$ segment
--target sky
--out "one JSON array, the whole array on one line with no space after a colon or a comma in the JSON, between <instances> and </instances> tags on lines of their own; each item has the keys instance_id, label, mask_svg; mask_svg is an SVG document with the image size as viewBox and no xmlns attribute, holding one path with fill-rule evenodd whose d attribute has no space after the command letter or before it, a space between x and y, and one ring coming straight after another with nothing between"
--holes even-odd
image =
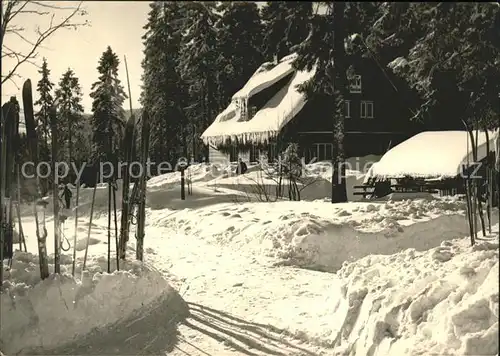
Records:
<instances>
[{"instance_id":1,"label":"sky","mask_svg":"<svg viewBox=\"0 0 500 356\"><path fill-rule=\"evenodd\" d=\"M50 76L51 81L57 85L62 75L68 68L72 69L79 78L83 93L83 105L86 113L91 113L91 99L89 95L92 83L96 81L98 77L97 67L99 58L109 45L118 56L120 60L119 77L126 89L127 82L124 61L126 55L129 73L133 108L140 107L139 100L142 70L141 63L143 56L143 46L141 38L144 32L143 27L146 24L150 1L86 1L81 5L87 12L85 18L90 22L89 26L81 27L77 30L61 29L43 43L43 48L39 49L35 62L40 66L44 56L47 60L48 66L51 71ZM18 68L19 77L14 78L15 84L9 81L2 85L2 103L6 101L12 96L16 96L21 103L20 89L25 79L31 79L34 89L40 78L39 69L32 64L26 63ZM36 39L36 27L45 28L50 22L50 17L31 14L21 14L13 20L11 24L25 28L23 36L32 41ZM31 46L12 34L7 34L4 39L4 44L14 50L20 50L26 52ZM12 69L16 61L2 58L2 76ZM43 3L67 7L75 6L76 2L70 1L54 1ZM55 15L55 20L59 19L68 14L67 10L51 10ZM29 4L30 9L40 9L36 4ZM124 107L129 109L128 100ZM34 91L34 100L38 99Z\"/></svg>"},{"instance_id":2,"label":"sky","mask_svg":"<svg viewBox=\"0 0 500 356\"><path fill-rule=\"evenodd\" d=\"M143 26L146 24L150 1L104 1L84 1L82 7L87 13L84 19L89 20L89 25L76 30L62 29L56 32L39 47L38 55L34 63L41 65L45 56L50 70L50 79L56 86L64 72L71 68L79 79L83 94L83 105L86 113L91 113L91 98L89 97L91 86L98 78L97 66L99 58L109 45L118 56L120 60L119 77L127 91L127 81L123 57L126 56L129 72L132 102L132 108L140 108L139 97L141 90L141 83L143 51L142 36L144 32ZM20 90L24 81L29 78L35 91L36 84L40 79L39 68L26 62L16 70L18 77L14 78L14 82L8 81L2 85L2 103L8 101L11 96L15 96L22 102ZM13 19L11 25L24 28L23 36L27 39L33 41L37 38L35 31L38 25L42 30L49 25L51 15L41 16L32 13L19 15ZM13 34L6 34L3 45L25 54L33 47ZM12 59L2 57L2 76L12 69L16 62ZM44 1L43 3L67 8L79 4L75 1ZM69 14L68 10L50 10L51 14L55 14L55 20L60 20ZM29 4L26 9L33 10L47 10L35 4ZM128 109L129 105L128 99L123 108ZM34 102L38 99L36 92L34 91ZM257 2L260 7L265 3ZM77 22L83 21L81 17Z\"/></svg>"}]
</instances>

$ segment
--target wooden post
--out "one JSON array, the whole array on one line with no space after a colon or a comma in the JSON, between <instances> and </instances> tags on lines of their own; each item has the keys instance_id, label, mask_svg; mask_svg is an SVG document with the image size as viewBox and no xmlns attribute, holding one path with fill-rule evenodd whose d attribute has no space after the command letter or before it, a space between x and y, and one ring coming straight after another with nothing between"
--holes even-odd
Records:
<instances>
[{"instance_id":1,"label":"wooden post","mask_svg":"<svg viewBox=\"0 0 500 356\"><path fill-rule=\"evenodd\" d=\"M108 184L108 222L107 231L108 235L107 244L108 242L107 251L107 273L111 273L111 200L112 196L111 189L112 189L111 185L111 181L109 181Z\"/></svg>"},{"instance_id":2,"label":"wooden post","mask_svg":"<svg viewBox=\"0 0 500 356\"><path fill-rule=\"evenodd\" d=\"M183 166L180 167L181 181L181 200L185 200L185 167Z\"/></svg>"},{"instance_id":3,"label":"wooden post","mask_svg":"<svg viewBox=\"0 0 500 356\"><path fill-rule=\"evenodd\" d=\"M119 271L119 260L120 262L119 253L119 240L118 229L117 218L116 193L116 189L113 189L113 201L114 219L115 235L116 255L116 270ZM115 183L116 185L116 180Z\"/></svg>"},{"instance_id":4,"label":"wooden post","mask_svg":"<svg viewBox=\"0 0 500 356\"><path fill-rule=\"evenodd\" d=\"M83 259L82 273L83 275L83 270L85 269L87 257L88 255L88 250L90 242L91 229L92 225L93 213L95 201L96 190L99 179L99 170L97 170L96 175L95 186L94 186L92 199L90 215L89 222L87 239L85 248L84 261Z\"/></svg>"},{"instance_id":5,"label":"wooden post","mask_svg":"<svg viewBox=\"0 0 500 356\"><path fill-rule=\"evenodd\" d=\"M74 226L73 247L73 254L72 271L72 275L75 276L76 258L76 246L77 242L78 214L79 195L80 187L80 179L78 178L76 189L76 193L75 212L75 222Z\"/></svg>"}]
</instances>

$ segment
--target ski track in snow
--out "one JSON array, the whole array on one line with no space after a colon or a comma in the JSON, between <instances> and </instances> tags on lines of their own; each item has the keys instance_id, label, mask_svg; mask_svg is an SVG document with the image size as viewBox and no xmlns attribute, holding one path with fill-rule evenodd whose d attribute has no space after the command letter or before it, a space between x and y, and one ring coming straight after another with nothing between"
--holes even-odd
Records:
<instances>
[{"instance_id":1,"label":"ski track in snow","mask_svg":"<svg viewBox=\"0 0 500 356\"><path fill-rule=\"evenodd\" d=\"M180 234L172 230L146 227L146 235L152 238L145 240L145 262L164 274L171 285L177 289L190 308L190 316L177 327L180 334L178 343L169 355L291 355L327 355L332 353L324 345L311 343L304 331L331 324L331 318L325 319L327 315L333 315L340 306L329 302L331 291L340 288L339 281L334 274L313 271L290 267L272 267L276 260L271 258L247 256L229 247L210 244L197 237ZM93 219L91 243L89 254L96 258L107 250L107 217ZM88 219L80 218L77 248L82 246L87 237ZM70 238L73 224L73 219L68 219L66 226L66 237ZM135 253L135 241L132 237L129 244L129 257ZM34 223L31 218L22 223L28 232ZM53 227L53 220L48 216L47 225L49 236ZM54 249L48 240L48 254ZM299 326L295 332L290 329L291 325ZM79 249L79 255L84 253L83 249ZM35 249L29 244L27 249ZM303 305L311 305L306 310Z\"/></svg>"},{"instance_id":2,"label":"ski track in snow","mask_svg":"<svg viewBox=\"0 0 500 356\"><path fill-rule=\"evenodd\" d=\"M461 234L462 205L445 201L413 201L386 203L336 205L308 202L297 204L279 203L273 204L253 203L243 206L228 203L219 205L207 204L203 195L193 201L192 209L146 209L147 219L145 246L145 263L162 273L188 304L190 314L178 326L178 341L169 355L215 355L333 355L338 353L333 347L341 330L343 334L351 327L348 315L356 305L349 305L344 284L349 277L344 276L342 282L336 274L279 265L284 258L267 253L273 236L281 237L281 243L301 247L327 236L329 224L333 222L349 227L382 229L392 233L382 238L392 244L413 229L408 225L421 224L411 239L423 236L422 241L413 241L415 250L427 250L439 247L442 241L465 236ZM107 218L104 200L99 198L92 226L89 254L94 258L107 255ZM88 215L79 219L77 257L83 256L88 226ZM27 218L22 224L28 236L28 251L37 253L33 219ZM164 191L157 194L158 205L174 204L170 194L177 196L177 192ZM351 235L339 236L335 235L336 239L328 245L318 245L339 252L336 245L351 241ZM65 224L65 236L72 242L74 220L69 217ZM444 224L439 230L432 223L430 228L421 230L425 222L448 214L437 224ZM143 338L152 343L156 337L145 321ZM135 254L134 228L131 233L128 256L132 259ZM52 236L53 218L47 217L48 236ZM53 242L48 238L48 253L53 252ZM111 252L114 256L114 237L112 233ZM84 342L92 344L92 337ZM449 231L449 236L440 236ZM398 253L391 251L380 254Z\"/></svg>"},{"instance_id":3,"label":"ski track in snow","mask_svg":"<svg viewBox=\"0 0 500 356\"><path fill-rule=\"evenodd\" d=\"M185 241L191 237L174 234L162 246L152 247L158 251L162 248L161 254L149 258L154 266L166 262L170 264L170 272L181 278L177 283L173 282L189 305L191 316L181 325L179 330L185 341L181 340L177 350L171 355L182 355L186 353L193 355L226 355L320 355L326 352L320 345L308 345L299 332L295 335L283 330L289 326L290 317L306 330L311 322L315 328L319 326L317 318L303 312L303 305L321 306L321 315L328 309L337 307L328 303L329 296L307 289L310 283L322 287L315 290L324 291L339 288L336 275L285 267L274 268L264 265L256 259L244 256L233 250L200 242L189 241L189 250ZM203 345L204 350L199 350L194 345Z\"/></svg>"}]
</instances>

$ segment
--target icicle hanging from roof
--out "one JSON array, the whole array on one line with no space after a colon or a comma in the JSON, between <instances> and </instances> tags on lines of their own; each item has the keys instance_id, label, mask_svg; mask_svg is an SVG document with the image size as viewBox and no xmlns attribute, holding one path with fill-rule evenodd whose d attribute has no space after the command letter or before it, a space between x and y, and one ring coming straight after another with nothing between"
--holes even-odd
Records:
<instances>
[{"instance_id":1,"label":"icicle hanging from roof","mask_svg":"<svg viewBox=\"0 0 500 356\"><path fill-rule=\"evenodd\" d=\"M279 65L267 71L260 73L256 72L243 88L233 96L233 100L225 110L219 114L215 120L205 131L201 137L204 143L214 146L223 146L231 142L242 144L254 143L266 144L278 136L283 127L301 110L306 101L305 95L298 92L297 86L312 78L315 73L316 67L311 71L295 71L291 66L290 61L296 56L292 55L282 59ZM249 114L249 100L251 96L270 86L294 71L295 72L290 81L286 84L262 107L251 118Z\"/></svg>"}]
</instances>

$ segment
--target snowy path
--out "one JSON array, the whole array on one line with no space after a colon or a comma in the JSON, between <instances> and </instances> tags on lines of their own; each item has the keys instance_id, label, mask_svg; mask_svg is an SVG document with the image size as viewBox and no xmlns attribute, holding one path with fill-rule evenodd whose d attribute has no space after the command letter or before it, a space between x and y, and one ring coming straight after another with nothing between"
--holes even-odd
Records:
<instances>
[{"instance_id":1,"label":"snowy path","mask_svg":"<svg viewBox=\"0 0 500 356\"><path fill-rule=\"evenodd\" d=\"M147 227L145 246L146 263L164 274L171 285L178 290L184 300L189 304L190 316L178 326L178 343L168 355L284 355L319 355L332 354L328 344L330 335L335 335L341 326L332 325L332 318L342 311L337 298L340 293L340 283L334 274L318 272L290 267L274 267L275 259L259 256L249 256L230 247L209 244L196 236L178 234L170 228ZM91 244L88 253L95 257L107 255L107 217L101 216L93 221ZM82 217L79 226L78 247L86 240L88 220ZM34 219L25 219L26 231L34 231ZM135 252L135 239L131 238L129 245L129 257ZM28 234L29 251L37 251L32 238ZM47 228L50 237L53 225L52 218L47 218ZM48 241L48 253L52 252L52 242ZM69 220L67 238L73 222ZM83 256L83 250L79 248L78 256Z\"/></svg>"},{"instance_id":2,"label":"snowy path","mask_svg":"<svg viewBox=\"0 0 500 356\"><path fill-rule=\"evenodd\" d=\"M270 267L272 261L264 259L259 261L224 247L209 245L193 237L172 234L170 238L165 235L161 239L155 239L147 244L157 253L153 255L148 251L148 262L160 269L162 265L169 271L172 284L178 288L190 307L191 316L180 326L181 341L171 355L322 355L327 351L321 346L308 343L304 330L315 330L324 326L327 330L331 328L331 318L325 318L326 314L332 316L339 306L329 303L329 295L340 288L335 275L284 267ZM300 330L294 335L282 330L293 325L300 325ZM312 306L304 312L304 305Z\"/></svg>"},{"instance_id":3,"label":"snowy path","mask_svg":"<svg viewBox=\"0 0 500 356\"><path fill-rule=\"evenodd\" d=\"M440 333L451 333L454 343L453 350L470 350L467 337L453 331L462 320L460 315L474 311L474 303L491 303L491 315L495 314L498 303L491 294L493 282L486 277L499 258L494 256L499 244L470 249L468 240L444 241L464 236L465 223L461 214L450 214L461 205L446 203L410 203L380 205L378 210L372 206L354 205L349 210L350 214L339 208L332 212L319 203L315 211L313 204L289 206L283 204L257 205L252 209L228 205L192 210L179 210L175 215L168 209L147 211L149 224L146 228L145 261L152 269L160 271L187 303L178 308L162 304L159 308L139 312L135 319L119 320L118 327L111 325L108 336L99 331L70 345L65 350L41 350L46 354L82 354L80 344L101 354L147 353L175 355L329 355L347 352L352 345L363 355L380 348L375 354L386 356L388 343L397 343L393 355L414 354L431 347L435 353L450 353L448 343L441 343L438 333L429 340L426 324L445 314L450 316L439 327ZM397 236L366 232L364 236L373 240L369 247L381 251L382 255L369 255L341 270L344 286L335 274L277 265L284 260L268 257L267 242L278 236L283 243L320 240L330 243L317 245L321 251L336 251L336 260L345 258L347 246L358 238L348 229L327 230L344 217L341 226L348 226L352 223L380 226L387 222L399 227ZM94 261L99 261L98 270L104 272L107 252L107 214L96 214L93 223L89 252ZM88 217L81 217L77 247L79 259L83 256L83 247L87 237ZM28 242L33 243L33 220L27 219ZM128 259L134 260L135 240L131 233ZM396 253L384 250L378 244L391 240ZM403 224L403 218L414 212L417 216L411 224ZM446 299L435 306L436 292L447 286L439 300ZM491 325L489 321L480 327L486 338ZM321 231L326 236L337 234L333 244L329 239L321 240ZM413 318L424 312L430 315L427 321ZM332 350L338 336L343 339L339 348ZM412 243L424 252L403 248ZM73 225L71 218L66 224L68 237ZM483 284L486 292L470 293ZM47 226L51 237L53 222L49 217ZM394 310L398 311L398 321L391 322ZM159 295L166 295L166 289L157 288ZM137 327L128 331L129 321ZM53 244L48 241L50 255ZM36 252L36 245L27 248ZM426 213L427 219L417 219ZM452 293L456 288L459 299ZM114 241L110 251L114 255ZM295 247L308 247L303 243Z\"/></svg>"}]
</instances>

